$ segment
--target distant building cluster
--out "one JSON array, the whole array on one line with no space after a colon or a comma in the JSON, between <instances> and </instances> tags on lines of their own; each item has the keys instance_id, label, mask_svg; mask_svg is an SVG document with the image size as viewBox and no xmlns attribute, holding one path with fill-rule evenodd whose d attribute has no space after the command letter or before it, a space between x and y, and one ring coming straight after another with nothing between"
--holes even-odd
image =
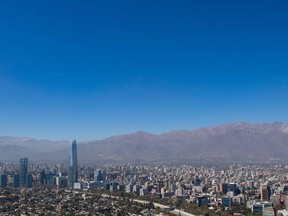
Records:
<instances>
[{"instance_id":1,"label":"distant building cluster","mask_svg":"<svg viewBox=\"0 0 288 216\"><path fill-rule=\"evenodd\" d=\"M198 208L206 207L210 210L216 212L220 210L225 212L236 206L242 206L246 208L253 214L260 213L266 216L271 215L283 216L288 215L288 166L279 164L277 165L269 165L237 164L229 165L225 164L216 166L212 164L204 166L189 165L129 164L104 165L100 167L84 165L78 165L77 154L77 145L75 139L69 147L68 163L55 165L47 164L29 164L27 157L20 158L18 166L6 163L1 165L0 180L0 189L11 188L33 188L41 185L47 187L61 189L67 189L75 191L92 191L96 189L101 189L108 192L123 192L127 194L132 194L140 199L164 200L164 198L178 201L174 205L188 203L193 205Z\"/></svg>"},{"instance_id":2,"label":"distant building cluster","mask_svg":"<svg viewBox=\"0 0 288 216\"><path fill-rule=\"evenodd\" d=\"M31 173L28 173L28 160L25 156L25 158L21 158L19 162L19 172L15 172L11 177L10 175L10 180L12 176L12 178L12 184L14 188L22 187L26 187L28 188L32 187L33 183L33 177ZM0 187L3 188L7 187L8 177L8 175L6 173L5 168L2 172L0 180Z\"/></svg>"}]
</instances>

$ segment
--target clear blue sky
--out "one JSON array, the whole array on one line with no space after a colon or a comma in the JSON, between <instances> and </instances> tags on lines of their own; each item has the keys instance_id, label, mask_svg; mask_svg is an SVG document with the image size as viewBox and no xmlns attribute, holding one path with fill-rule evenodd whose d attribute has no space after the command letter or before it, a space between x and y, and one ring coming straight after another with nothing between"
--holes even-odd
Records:
<instances>
[{"instance_id":1,"label":"clear blue sky","mask_svg":"<svg viewBox=\"0 0 288 216\"><path fill-rule=\"evenodd\" d=\"M288 122L288 1L284 0L227 1L173 0L118 1L72 0L62 1L56 0L43 1L1 0L0 6L0 135L23 136L38 138L79 140L100 139L113 135L142 130L156 134L177 129L189 129L231 122L266 122L281 121Z\"/></svg>"}]
</instances>

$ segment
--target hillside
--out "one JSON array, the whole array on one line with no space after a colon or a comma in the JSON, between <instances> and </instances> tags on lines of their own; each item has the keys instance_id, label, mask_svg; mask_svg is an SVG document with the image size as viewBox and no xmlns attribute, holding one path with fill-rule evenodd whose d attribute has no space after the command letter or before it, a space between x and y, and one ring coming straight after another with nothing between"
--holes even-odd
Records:
<instances>
[{"instance_id":1,"label":"hillside","mask_svg":"<svg viewBox=\"0 0 288 216\"><path fill-rule=\"evenodd\" d=\"M288 124L286 123L275 122L270 124L259 124L237 123L228 124L212 127L203 128L190 131L185 130L177 131L173 131L165 134L155 135L140 131L130 134L115 136L103 140L95 141L86 141L78 144L78 154L79 160L86 161L97 161L101 160L122 161L150 161L179 160L196 158L288 158ZM67 141L51 142L47 140L43 140L12 138L7 138L0 137L0 161L9 160L18 160L19 156L25 154L35 160L66 160L68 153L67 147L69 142Z\"/></svg>"}]
</instances>

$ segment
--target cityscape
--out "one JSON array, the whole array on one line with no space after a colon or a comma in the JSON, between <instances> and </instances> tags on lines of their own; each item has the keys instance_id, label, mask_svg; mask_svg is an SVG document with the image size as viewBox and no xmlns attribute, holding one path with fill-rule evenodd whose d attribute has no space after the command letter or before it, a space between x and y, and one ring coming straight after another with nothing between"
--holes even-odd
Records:
<instances>
[{"instance_id":1,"label":"cityscape","mask_svg":"<svg viewBox=\"0 0 288 216\"><path fill-rule=\"evenodd\" d=\"M128 0L60 0L41 1L37 0L0 0L0 216L180 216L288 216L288 0L146 0L142 1Z\"/></svg>"},{"instance_id":2,"label":"cityscape","mask_svg":"<svg viewBox=\"0 0 288 216\"><path fill-rule=\"evenodd\" d=\"M0 192L0 215L139 215L248 215L283 216L288 215L288 165L281 163L266 164L240 163L236 164L228 163L216 163L185 165L162 163L107 164L99 166L83 165L77 159L77 143L74 139L69 147L66 164L38 164L30 163L28 158L19 158L19 165L12 163L1 163Z\"/></svg>"}]
</instances>

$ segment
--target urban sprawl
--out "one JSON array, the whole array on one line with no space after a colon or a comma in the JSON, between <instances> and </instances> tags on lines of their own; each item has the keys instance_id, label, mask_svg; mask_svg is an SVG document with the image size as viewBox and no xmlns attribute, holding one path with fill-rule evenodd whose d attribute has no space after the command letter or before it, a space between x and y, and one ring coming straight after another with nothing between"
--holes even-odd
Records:
<instances>
[{"instance_id":1,"label":"urban sprawl","mask_svg":"<svg viewBox=\"0 0 288 216\"><path fill-rule=\"evenodd\" d=\"M228 164L180 165L159 163L135 164L110 164L98 166L86 165L78 165L77 156L77 144L74 140L69 148L69 163L55 165L30 163L26 157L19 159L19 164L0 162L0 215L129 215L182 215L186 216L197 215L240 215L288 216L288 202L287 198L288 190L288 165L282 164Z\"/></svg>"}]
</instances>

